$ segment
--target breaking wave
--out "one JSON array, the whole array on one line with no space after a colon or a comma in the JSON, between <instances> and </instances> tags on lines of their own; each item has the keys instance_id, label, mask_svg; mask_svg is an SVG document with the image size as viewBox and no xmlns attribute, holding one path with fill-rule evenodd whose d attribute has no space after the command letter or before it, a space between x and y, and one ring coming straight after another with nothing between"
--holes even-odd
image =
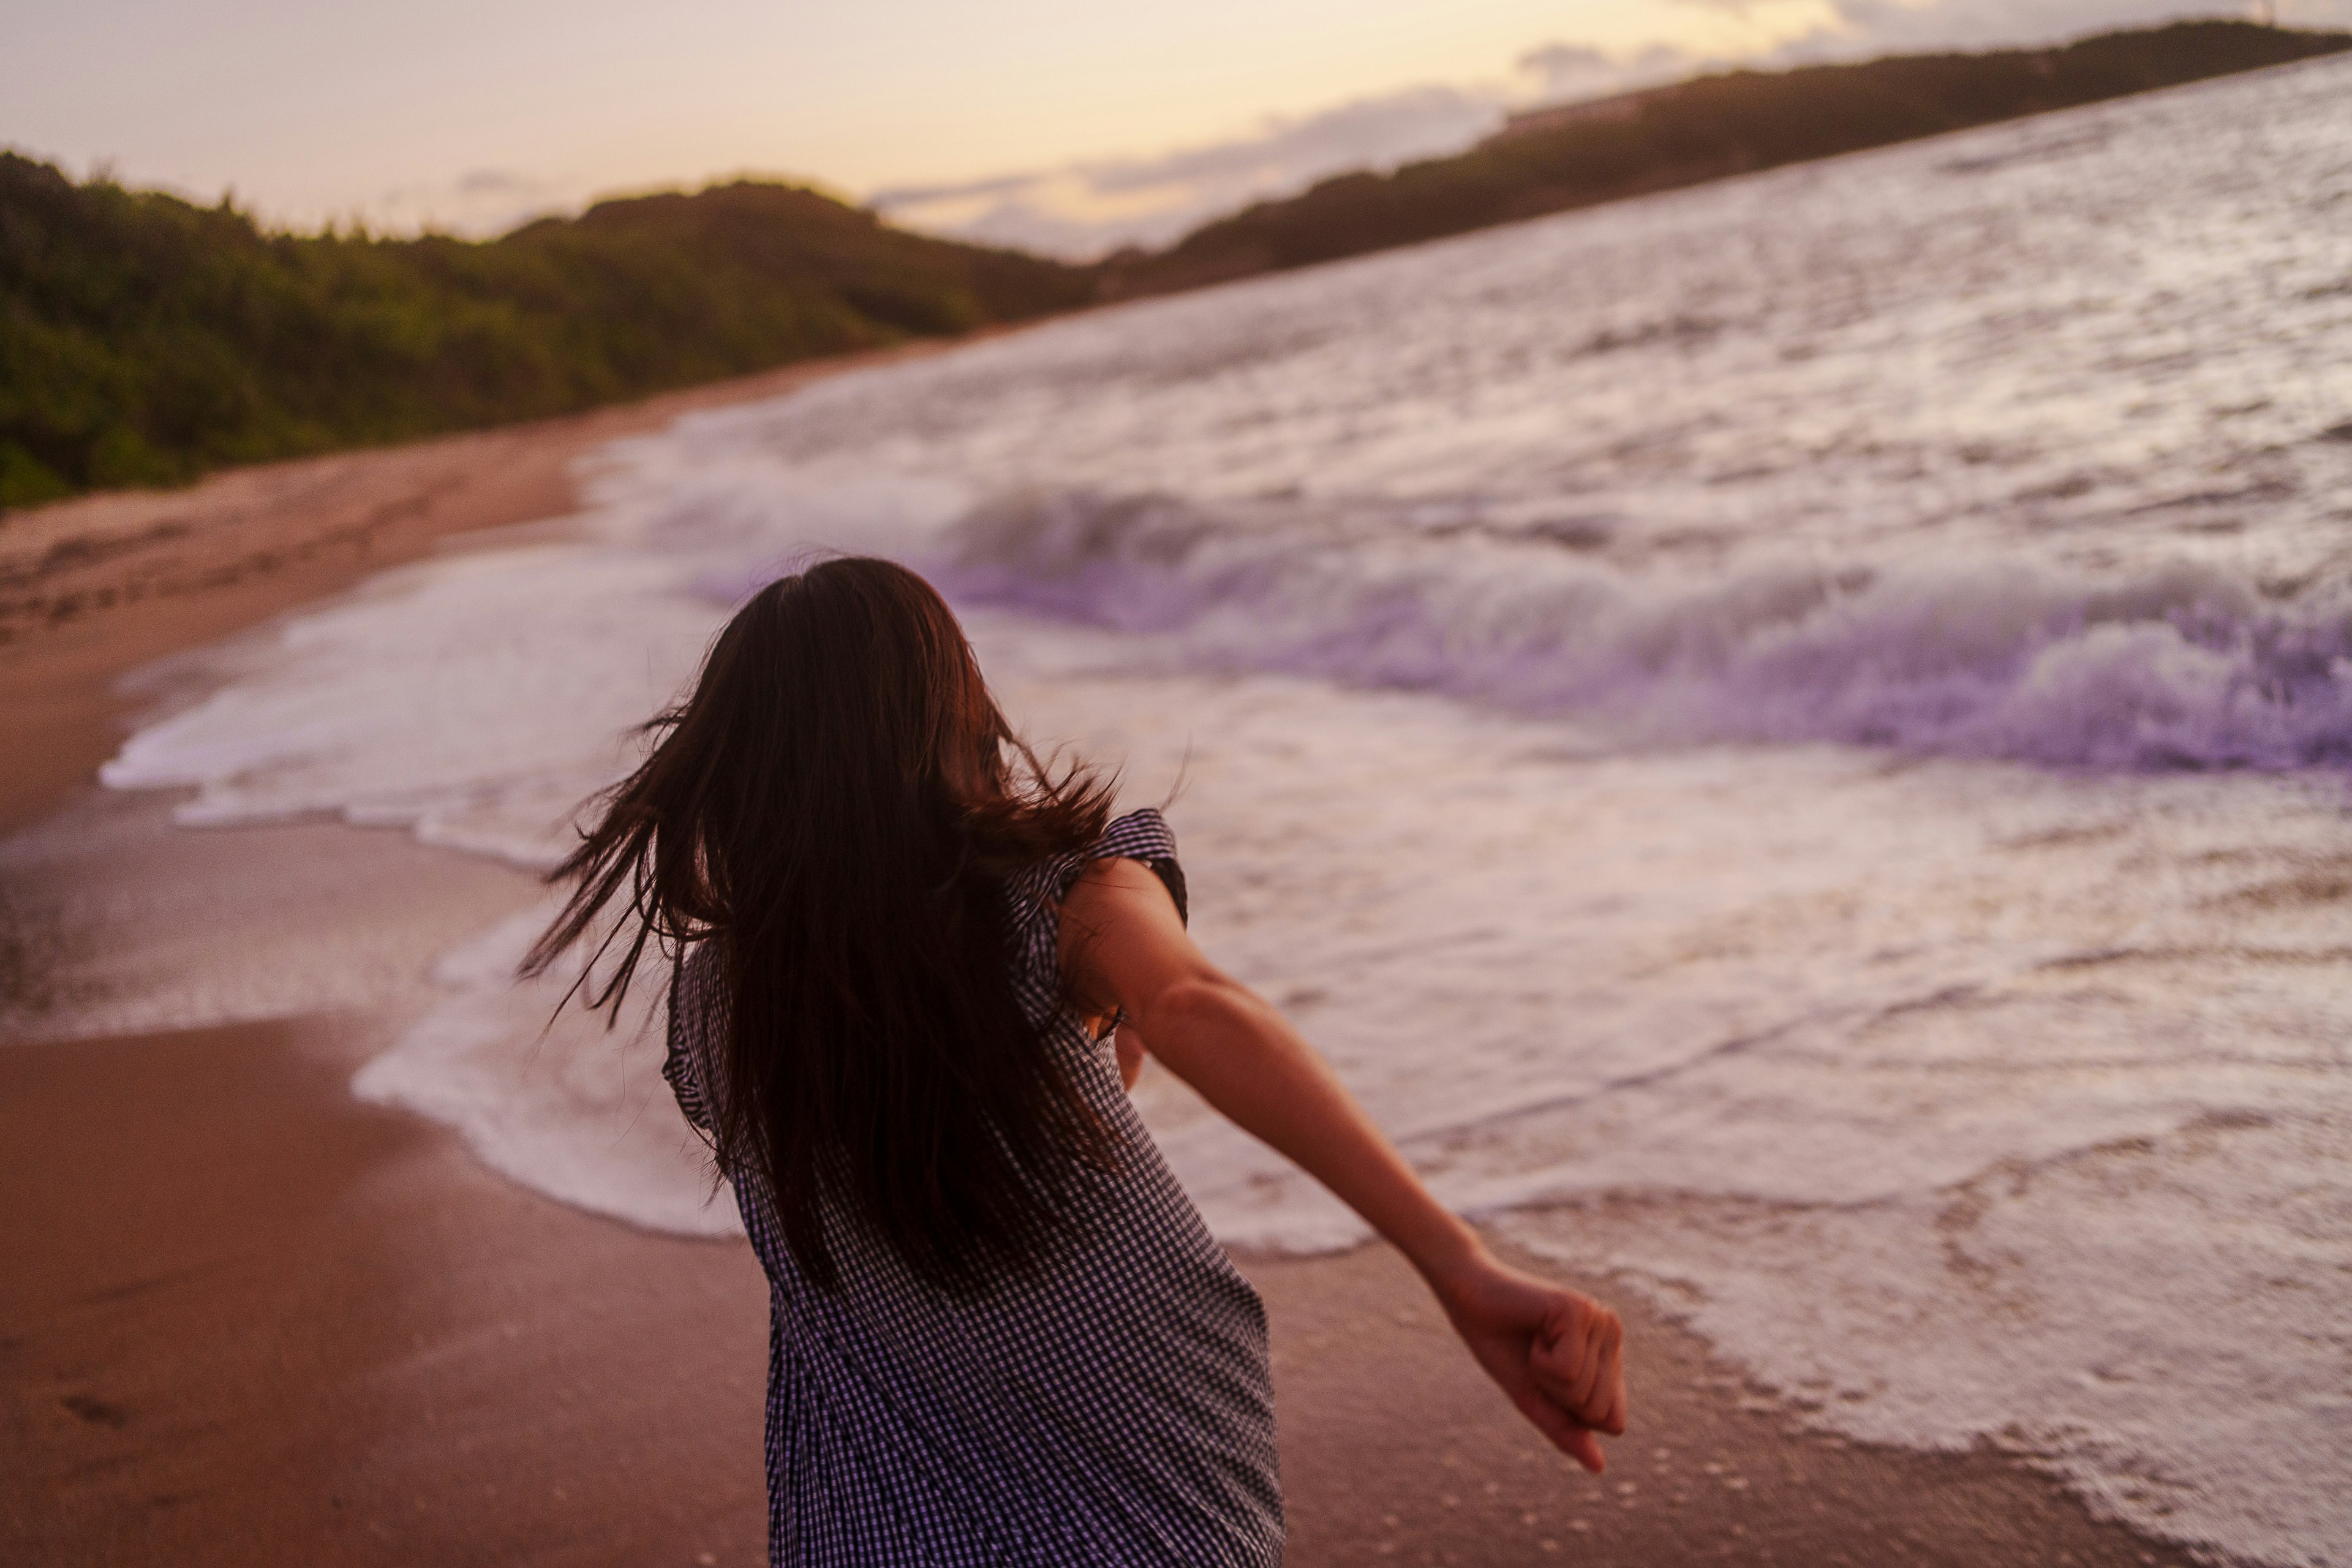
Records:
<instances>
[{"instance_id":1,"label":"breaking wave","mask_svg":"<svg viewBox=\"0 0 2352 1568\"><path fill-rule=\"evenodd\" d=\"M1073 491L1002 497L974 509L949 531L938 570L958 597L1135 632L1173 634L1197 660L1462 696L1525 711L1601 715L1656 737L1843 742L1923 752L2113 768L2297 767L2352 762L2352 593L2342 584L2269 594L2213 566L2185 562L2100 577L2024 562L1948 561L1844 567L1796 558L1708 576L1610 560L1595 535L1538 527L1401 531L1392 520L1303 519L1245 505L1215 510L1173 497Z\"/></svg>"}]
</instances>

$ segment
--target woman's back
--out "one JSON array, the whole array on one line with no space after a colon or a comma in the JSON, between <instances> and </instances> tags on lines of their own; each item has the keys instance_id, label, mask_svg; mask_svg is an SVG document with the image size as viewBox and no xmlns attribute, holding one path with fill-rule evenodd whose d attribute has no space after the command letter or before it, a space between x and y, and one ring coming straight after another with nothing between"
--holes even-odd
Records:
<instances>
[{"instance_id":1,"label":"woman's back","mask_svg":"<svg viewBox=\"0 0 2352 1568\"><path fill-rule=\"evenodd\" d=\"M1060 900L1090 862L1117 857L1150 864L1182 903L1173 838L1156 811L1120 817L1087 850L1049 859L1007 883L1004 915L1013 990L1079 1094L1114 1134L1115 1169L1080 1170L1065 1234L1026 1268L953 1289L922 1279L898 1250L835 1206L824 1217L838 1276L830 1290L813 1284L797 1262L757 1172L738 1171L734 1185L748 1230L772 1283L773 1308L767 1430L772 1561L796 1564L1261 1564L1279 1562L1283 1532L1263 1307L1205 1228L1142 1126L1119 1080L1109 1039L1095 1040L1065 1005L1058 954ZM716 943L705 942L679 967L673 987L668 1075L690 1119L708 1126L728 1020L727 969Z\"/></svg>"},{"instance_id":2,"label":"woman's back","mask_svg":"<svg viewBox=\"0 0 2352 1568\"><path fill-rule=\"evenodd\" d=\"M574 944L596 943L581 982L591 1005L618 1005L648 952L673 951L670 1079L734 1188L773 1296L767 1444L773 1561L814 1568L1255 1568L1279 1561L1283 1531L1264 1311L1173 1178L1123 1090L1120 1047L1081 1019L1127 1019L1125 1052L1149 1052L1234 1122L1299 1163L1414 1261L1474 1355L1532 1423L1583 1465L1602 1468L1596 1433L1623 1430L1619 1324L1594 1301L1499 1265L1467 1226L1439 1205L1303 1037L1191 942L1172 838L1155 811L1108 821L1109 783L1081 765L1051 770L1010 729L945 601L903 566L854 557L820 563L752 595L715 641L691 694L647 727L660 737L555 873L573 892L525 964L541 973Z\"/></svg>"}]
</instances>

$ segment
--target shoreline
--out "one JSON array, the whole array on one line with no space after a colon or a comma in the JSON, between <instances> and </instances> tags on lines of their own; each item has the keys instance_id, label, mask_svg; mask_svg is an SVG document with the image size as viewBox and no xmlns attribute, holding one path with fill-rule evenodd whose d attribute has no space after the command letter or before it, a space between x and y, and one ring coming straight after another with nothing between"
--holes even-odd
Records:
<instances>
[{"instance_id":1,"label":"shoreline","mask_svg":"<svg viewBox=\"0 0 2352 1568\"><path fill-rule=\"evenodd\" d=\"M0 772L0 836L31 825L56 808L111 754L137 702L116 689L125 674L350 589L375 573L486 536L563 518L580 510L572 465L607 442L658 429L687 414L781 395L841 373L950 351L992 332L793 364L554 419L223 470L180 489L105 491L0 516L0 710L8 713L12 759Z\"/></svg>"},{"instance_id":2,"label":"shoreline","mask_svg":"<svg viewBox=\"0 0 2352 1568\"><path fill-rule=\"evenodd\" d=\"M765 1282L743 1243L663 1236L562 1205L490 1171L451 1128L352 1097L351 1074L392 1042L424 994L423 969L448 941L534 890L522 875L394 833L323 822L198 830L170 826L171 796L91 793L11 847L44 843L39 880L112 892L101 954L80 943L66 977L103 999L120 980L166 992L176 965L247 996L245 971L308 970L304 933L339 919L334 946L382 978L329 1013L0 1045L0 1463L30 1484L0 1490L0 1560L30 1564L206 1563L264 1560L446 1564L761 1562ZM1383 1561L1500 1567L1534 1562L2189 1564L2194 1555L2106 1522L2020 1458L1874 1447L1810 1430L1622 1279L1583 1281L1625 1313L1634 1347L1635 1427L1596 1479L1549 1450L1461 1352L1414 1273L1385 1246L1328 1256L1237 1255L1268 1307L1295 1568L1347 1568ZM191 952L184 931L197 903L228 933Z\"/></svg>"},{"instance_id":3,"label":"shoreline","mask_svg":"<svg viewBox=\"0 0 2352 1568\"><path fill-rule=\"evenodd\" d=\"M759 1429L765 1352L765 1283L743 1244L667 1237L572 1209L493 1173L446 1127L352 1098L350 1074L388 1044L424 985L423 964L529 879L407 838L326 822L193 831L170 826L167 797L109 795L89 783L131 708L120 675L348 588L375 570L572 510L571 462L595 446L699 408L770 395L889 355L824 362L561 421L221 474L188 490L93 497L10 518L0 534L0 690L16 740L0 784L0 1003L48 984L134 1008L169 975L199 977L226 1022L43 1040L37 1010L0 1049L0 1465L24 1482L0 1491L0 1558L12 1563L759 1563L765 1553ZM1322 1257L1239 1256L1269 1306L1294 1564L1708 1562L2185 1563L2198 1558L2108 1522L2020 1458L1875 1448L1807 1430L1622 1282L1593 1282L1629 1319L1637 1423L1598 1479L1552 1453L1484 1381L1403 1262L1377 1245ZM368 958L331 1012L284 1005L265 982L358 951ZM8 902L63 900L57 942L10 927Z\"/></svg>"},{"instance_id":4,"label":"shoreline","mask_svg":"<svg viewBox=\"0 0 2352 1568\"><path fill-rule=\"evenodd\" d=\"M439 1125L352 1099L345 1085L383 1029L331 1016L0 1048L0 1168L15 1198L0 1228L11 1265L0 1288L0 1458L23 1482L0 1505L0 1557L29 1565L140 1563L756 1563L765 1559L760 1428L765 1352L765 1281L744 1243L667 1237L567 1207L495 1175ZM1551 1451L1483 1379L1402 1257L1378 1244L1310 1258L1241 1254L1269 1310L1293 1568L1347 1568L1380 1561L1498 1567L1538 1562L2188 1565L2197 1557L2090 1517L2060 1486L2011 1458L1886 1450L1802 1430L1622 1283L1593 1281L1627 1316L1637 1422L1597 1479Z\"/></svg>"}]
</instances>

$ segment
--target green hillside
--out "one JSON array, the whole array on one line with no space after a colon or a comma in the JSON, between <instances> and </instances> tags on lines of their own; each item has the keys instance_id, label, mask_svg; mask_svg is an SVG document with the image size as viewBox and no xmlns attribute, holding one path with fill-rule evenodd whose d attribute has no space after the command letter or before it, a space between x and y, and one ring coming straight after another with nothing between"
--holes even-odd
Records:
<instances>
[{"instance_id":1,"label":"green hillside","mask_svg":"<svg viewBox=\"0 0 2352 1568\"><path fill-rule=\"evenodd\" d=\"M1042 315L1090 299L1094 273L1043 259L908 235L812 190L758 183L599 204L576 219L539 221L492 242L268 234L228 205L208 208L101 181L77 184L46 164L0 152L0 506L22 505L89 488L179 481L215 467L551 415L818 355Z\"/></svg>"},{"instance_id":2,"label":"green hillside","mask_svg":"<svg viewBox=\"0 0 2352 1568\"><path fill-rule=\"evenodd\" d=\"M1489 226L2352 48L2352 35L2292 31L2238 22L2203 22L2105 35L2056 49L1903 57L1767 74L1744 71L1708 77L1594 106L1583 115L1533 116L1463 154L1407 165L1390 174L1354 174L1328 180L1293 198L1262 204L1199 229L1161 253L1118 258L1104 283L1110 297L1173 290L1265 271L1285 269L1460 233Z\"/></svg>"}]
</instances>

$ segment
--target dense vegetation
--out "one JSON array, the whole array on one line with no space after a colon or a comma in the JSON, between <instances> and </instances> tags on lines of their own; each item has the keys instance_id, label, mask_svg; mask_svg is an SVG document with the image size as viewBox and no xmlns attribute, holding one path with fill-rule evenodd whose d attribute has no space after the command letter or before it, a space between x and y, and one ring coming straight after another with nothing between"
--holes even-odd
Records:
<instances>
[{"instance_id":1,"label":"dense vegetation","mask_svg":"<svg viewBox=\"0 0 2352 1568\"><path fill-rule=\"evenodd\" d=\"M600 204L576 219L539 221L493 242L268 234L228 205L210 208L100 181L77 185L45 163L0 152L0 506L26 504L87 488L177 481L210 468L547 415L822 354L1044 314L1089 299L1094 274L1051 261L909 235L811 190L759 183Z\"/></svg>"},{"instance_id":2,"label":"dense vegetation","mask_svg":"<svg viewBox=\"0 0 2352 1568\"><path fill-rule=\"evenodd\" d=\"M1905 57L1765 74L1743 71L1695 79L1621 100L1617 113L1508 130L1463 154L1404 166L1390 175L1358 174L1333 178L1291 199L1264 203L1197 230L1162 253L1118 258L1104 283L1111 296L1162 291L1395 247L1528 217L2352 48L2352 36L2294 31L2236 22L2203 22L2105 35L2055 49Z\"/></svg>"},{"instance_id":3,"label":"dense vegetation","mask_svg":"<svg viewBox=\"0 0 2352 1568\"><path fill-rule=\"evenodd\" d=\"M1381 174L1349 174L1204 226L1167 250L1087 268L913 236L814 191L766 183L603 203L575 219L540 221L494 241L268 234L227 203L210 208L99 180L77 185L49 165L0 152L0 510L97 487L178 481L219 466L544 416L824 354L1325 260L1630 195L2352 47L2352 37L2209 22L2105 36L2057 50L1895 58L1857 65L1709 77L1622 100L1603 113L1528 121L1465 153Z\"/></svg>"}]
</instances>

